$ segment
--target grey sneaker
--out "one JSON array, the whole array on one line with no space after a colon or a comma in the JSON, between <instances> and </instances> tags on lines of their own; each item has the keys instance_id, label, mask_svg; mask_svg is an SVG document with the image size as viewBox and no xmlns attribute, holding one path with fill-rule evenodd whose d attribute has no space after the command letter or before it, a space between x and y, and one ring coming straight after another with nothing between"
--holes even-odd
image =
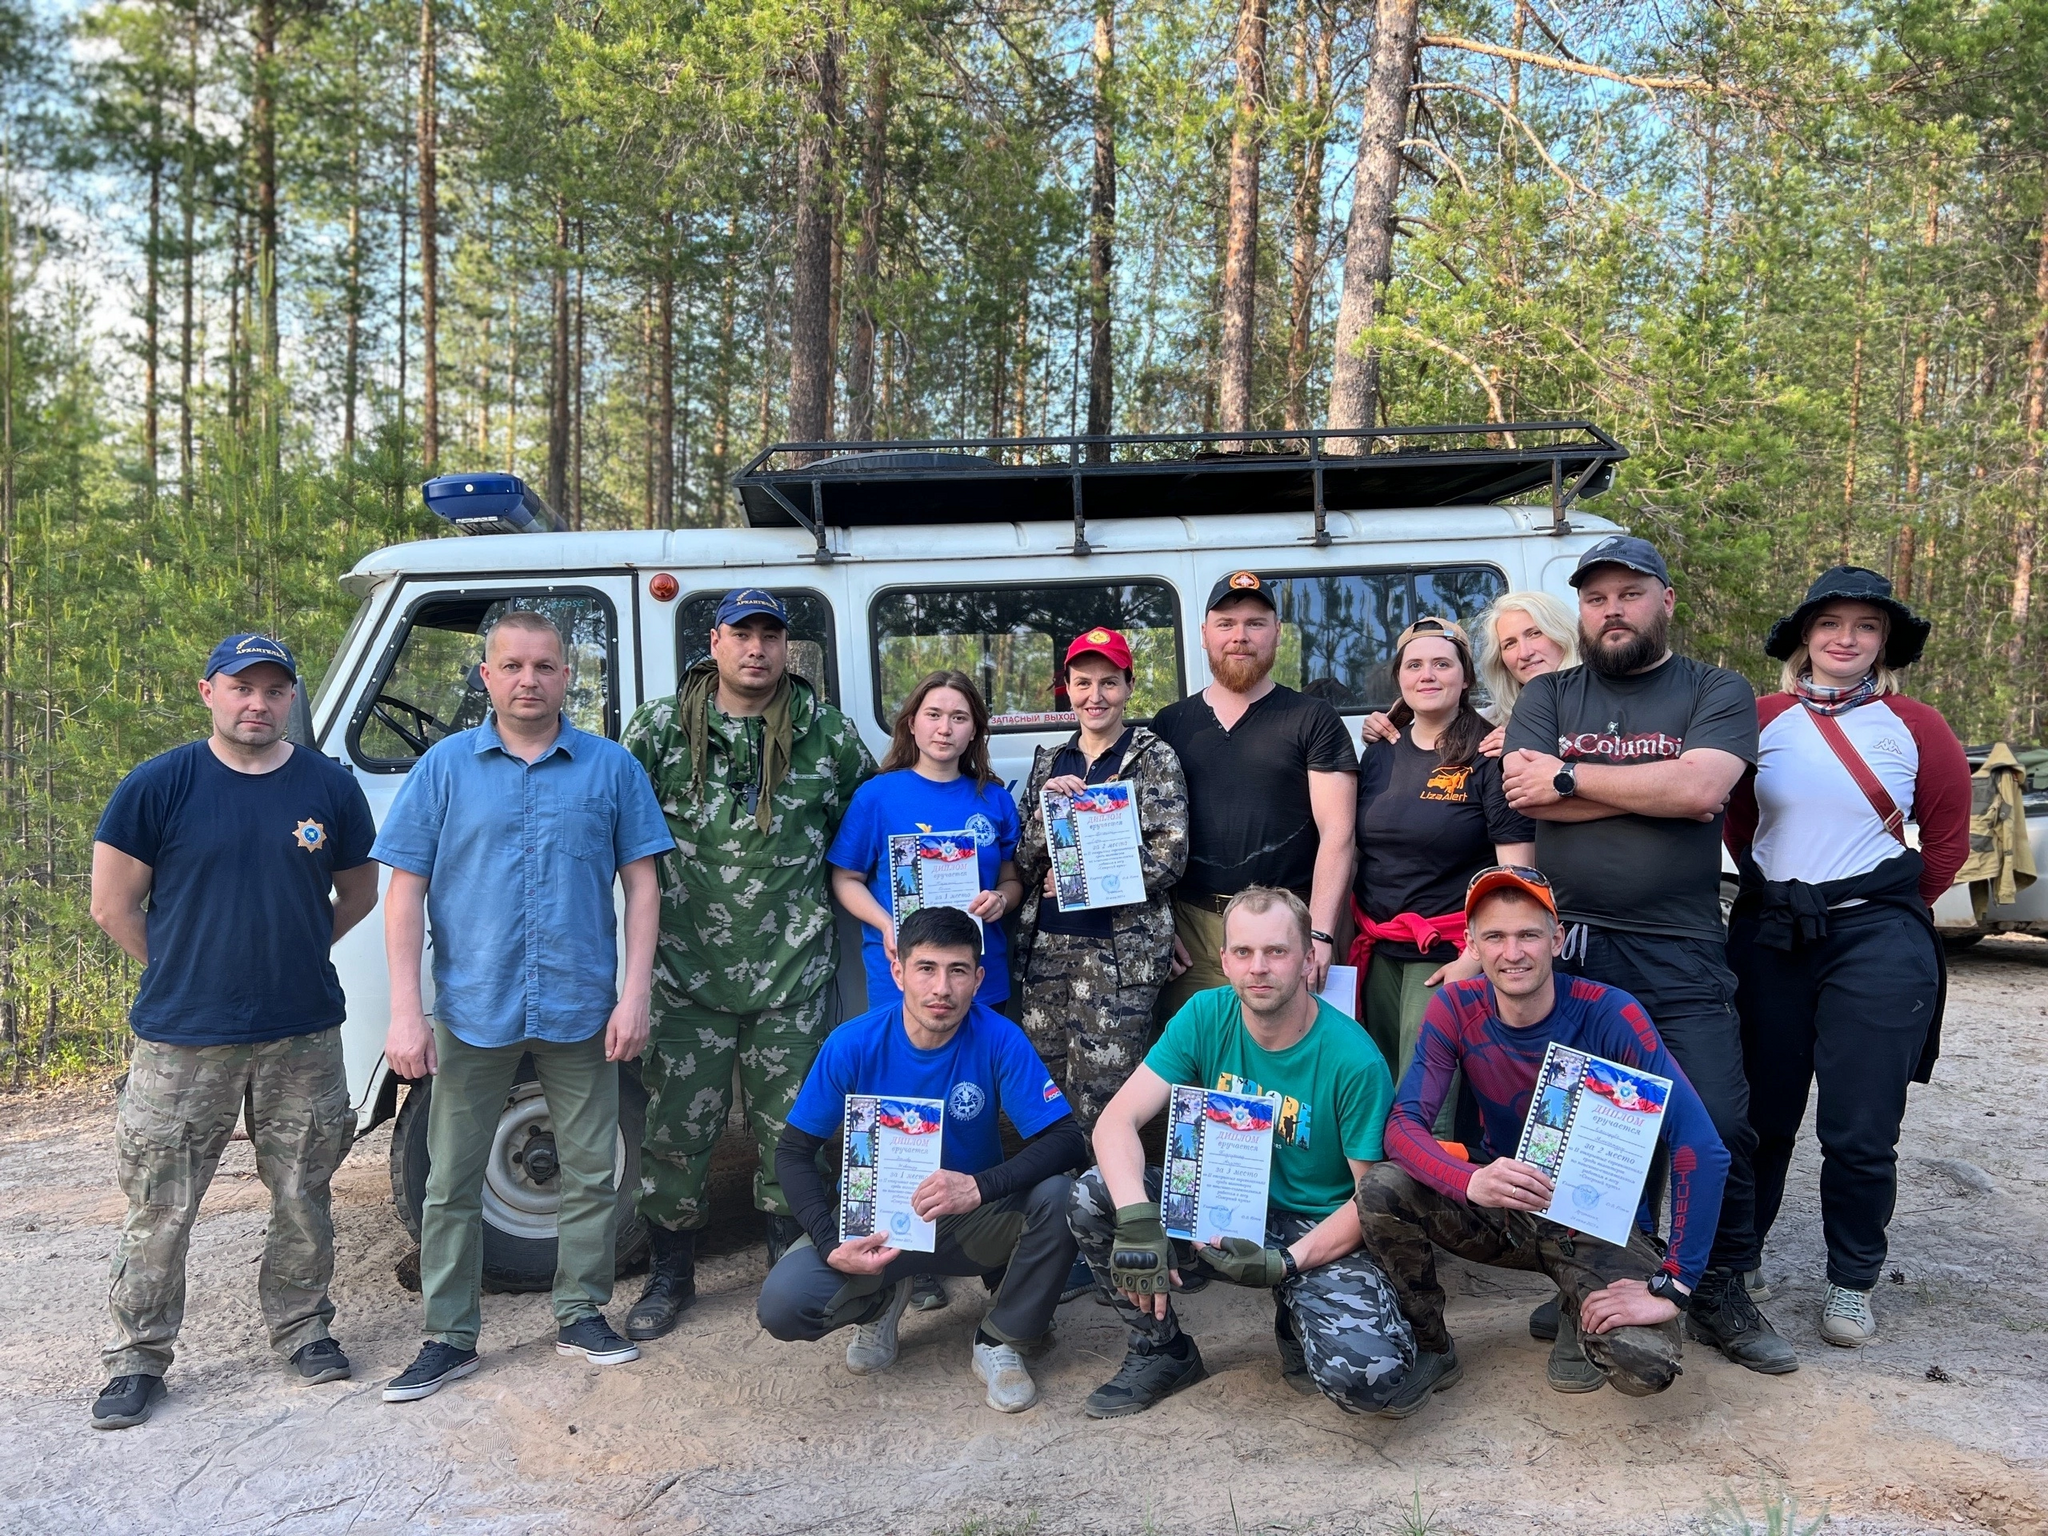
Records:
<instances>
[{"instance_id":1,"label":"grey sneaker","mask_svg":"<svg viewBox=\"0 0 2048 1536\"><path fill-rule=\"evenodd\" d=\"M1274 1328L1284 1382L1295 1391L1306 1396L1319 1396L1320 1392L1311 1373L1305 1352L1286 1306L1276 1298Z\"/></svg>"},{"instance_id":2,"label":"grey sneaker","mask_svg":"<svg viewBox=\"0 0 2048 1536\"><path fill-rule=\"evenodd\" d=\"M918 1311L932 1311L944 1309L949 1303L949 1297L943 1282L937 1275L919 1274L912 1277L911 1305Z\"/></svg>"},{"instance_id":3,"label":"grey sneaker","mask_svg":"<svg viewBox=\"0 0 2048 1536\"><path fill-rule=\"evenodd\" d=\"M382 1391L382 1399L386 1402L412 1401L432 1395L448 1382L474 1373L479 1367L479 1357L475 1350L462 1350L438 1341L426 1341L407 1371L386 1384Z\"/></svg>"},{"instance_id":4,"label":"grey sneaker","mask_svg":"<svg viewBox=\"0 0 2048 1536\"><path fill-rule=\"evenodd\" d=\"M1446 1390L1462 1380L1462 1368L1453 1343L1443 1354L1418 1350L1415 1362L1401 1379L1389 1401L1377 1411L1377 1416L1390 1419L1405 1419L1420 1410L1435 1393Z\"/></svg>"},{"instance_id":5,"label":"grey sneaker","mask_svg":"<svg viewBox=\"0 0 2048 1536\"><path fill-rule=\"evenodd\" d=\"M895 1362L898 1352L898 1331L901 1318L909 1303L913 1282L912 1277L905 1277L894 1286L882 1311L874 1320L857 1326L845 1353L848 1370L859 1376L885 1371Z\"/></svg>"},{"instance_id":6,"label":"grey sneaker","mask_svg":"<svg viewBox=\"0 0 2048 1536\"><path fill-rule=\"evenodd\" d=\"M1878 1329L1871 1303L1871 1292L1830 1284L1827 1289L1819 1325L1820 1335L1829 1343L1844 1347L1860 1347L1876 1337Z\"/></svg>"},{"instance_id":7,"label":"grey sneaker","mask_svg":"<svg viewBox=\"0 0 2048 1536\"><path fill-rule=\"evenodd\" d=\"M310 1385L351 1378L352 1370L351 1363L335 1340L328 1338L308 1343L293 1354L291 1361L304 1385Z\"/></svg>"},{"instance_id":8,"label":"grey sneaker","mask_svg":"<svg viewBox=\"0 0 2048 1536\"><path fill-rule=\"evenodd\" d=\"M1548 1360L1546 1378L1550 1387L1558 1392L1572 1394L1596 1391L1605 1385L1606 1378L1584 1353L1577 1326L1573 1320L1560 1312L1558 1332Z\"/></svg>"},{"instance_id":9,"label":"grey sneaker","mask_svg":"<svg viewBox=\"0 0 2048 1536\"><path fill-rule=\"evenodd\" d=\"M91 1423L95 1429L109 1430L137 1426L149 1418L156 1403L163 1398L166 1389L160 1376L133 1374L112 1379L97 1397L92 1410Z\"/></svg>"},{"instance_id":10,"label":"grey sneaker","mask_svg":"<svg viewBox=\"0 0 2048 1536\"><path fill-rule=\"evenodd\" d=\"M1005 1413L1018 1413L1030 1408L1037 1400L1037 1389L1017 1349L1009 1343L988 1345L976 1337L972 1349L972 1367L976 1376L987 1385L986 1400L991 1407Z\"/></svg>"}]
</instances>

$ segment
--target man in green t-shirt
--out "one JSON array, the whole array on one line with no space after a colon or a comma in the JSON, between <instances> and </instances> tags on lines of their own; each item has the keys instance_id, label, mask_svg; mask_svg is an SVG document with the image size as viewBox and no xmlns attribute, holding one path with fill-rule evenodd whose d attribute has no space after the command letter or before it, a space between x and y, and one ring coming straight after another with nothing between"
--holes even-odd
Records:
<instances>
[{"instance_id":1,"label":"man in green t-shirt","mask_svg":"<svg viewBox=\"0 0 2048 1536\"><path fill-rule=\"evenodd\" d=\"M1084 1406L1091 1418L1136 1414L1207 1374L1193 1340L1181 1331L1170 1300L1170 1282L1179 1280L1161 1215L1162 1168L1147 1165L1139 1133L1167 1106L1174 1085L1277 1098L1264 1246L1242 1237L1195 1249L1224 1280L1274 1291L1276 1333L1285 1380L1302 1394L1322 1393L1348 1412L1375 1413L1385 1406L1415 1358L1415 1341L1386 1279L1363 1252L1353 1193L1360 1175L1382 1158L1382 1131L1394 1094L1388 1068L1362 1028L1319 1000L1305 982L1313 951L1309 912L1292 892L1254 886L1238 893L1225 908L1221 965L1230 987L1198 993L1176 1013L1159 1041L1102 1113L1092 1137L1098 1164L1075 1183L1068 1217L1082 1257L1131 1332L1124 1366Z\"/></svg>"}]
</instances>

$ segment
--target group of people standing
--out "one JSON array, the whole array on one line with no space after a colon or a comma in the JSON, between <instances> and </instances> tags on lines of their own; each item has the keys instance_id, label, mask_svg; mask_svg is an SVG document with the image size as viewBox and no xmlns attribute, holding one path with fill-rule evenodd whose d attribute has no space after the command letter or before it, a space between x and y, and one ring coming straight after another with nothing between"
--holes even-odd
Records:
<instances>
[{"instance_id":1,"label":"group of people standing","mask_svg":"<svg viewBox=\"0 0 2048 1536\"><path fill-rule=\"evenodd\" d=\"M260 1291L274 1344L307 1382L350 1373L330 1334L328 1182L354 1127L340 1064L341 994L325 949L369 910L385 863L391 1067L431 1095L421 1270L427 1341L384 1397L416 1399L479 1367L482 1172L506 1093L529 1056L548 1100L559 1167L558 1350L603 1365L632 1359L691 1305L709 1165L739 1084L771 1266L757 1309L771 1335L804 1340L851 1327L850 1370L885 1370L906 1308L947 1306L942 1276L981 1277L995 1295L970 1355L994 1408L1020 1412L1038 1397L1025 1362L1061 1303L1092 1290L1129 1324L1127 1359L1085 1406L1097 1418L1141 1411L1204 1373L1171 1298L1213 1280L1271 1289L1283 1374L1350 1411L1405 1416L1459 1379L1433 1249L1550 1275L1561 1293L1530 1316L1558 1390L1660 1391L1676 1373L1680 1331L1765 1374L1795 1370L1798 1356L1759 1313L1761 1256L1811 1085L1819 1080L1829 1341L1868 1340L1908 1080L1925 1080L1938 1042L1941 956L1927 910L1966 854L1970 770L1941 716L1898 691L1928 632L1873 571L1830 570L1767 640L1784 685L1760 703L1740 674L1670 652L1671 577L1651 544L1617 535L1589 548L1572 576L1579 612L1542 592L1499 597L1474 625L1421 617L1393 645L1397 706L1365 720L1363 757L1328 702L1273 681L1282 619L1269 582L1240 570L1209 593L1200 634L1212 681L1142 725L1126 721L1134 680L1128 640L1103 626L1074 637L1059 677L1078 729L1038 754L1017 798L990 771L988 707L965 674L934 671L903 699L879 770L850 722L788 667L788 615L773 593L741 588L720 602L706 658L611 743L566 723L563 640L542 614L510 609L489 632L480 673L492 715L425 753L377 834L351 777L282 737L297 666L274 639L232 636L201 682L214 734L137 768L110 802L95 844L94 917L145 966L118 1140L130 1210L117 1250L101 1428L142 1422L161 1393L182 1310L184 1243L225 1139L245 1107L274 1212ZM1676 1080L1641 1233L1619 1248L1542 1220L1549 1181L1513 1155L1546 1044L1554 1038ZM1266 1243L1169 1241L1147 1138L1175 1083L1280 1097ZM938 1236L930 1254L840 1236L828 1164L851 1094L943 1099L943 1164L913 1199ZM1060 911L1039 797L1114 780L1135 786L1144 899L1110 909ZM649 1099L635 1207L652 1243L645 1290L613 1331L618 1064L637 1058ZM891 837L965 830L980 874L972 902L893 916ZM862 924L869 1012L830 1028L834 901ZM227 966L211 907L230 886L247 909ZM1731 927L1720 906L1723 826L1742 875ZM1357 997L1320 998L1337 960L1360 967ZM616 986L613 877L624 886L624 984ZM422 1011L419 976L430 921L436 1004Z\"/></svg>"}]
</instances>

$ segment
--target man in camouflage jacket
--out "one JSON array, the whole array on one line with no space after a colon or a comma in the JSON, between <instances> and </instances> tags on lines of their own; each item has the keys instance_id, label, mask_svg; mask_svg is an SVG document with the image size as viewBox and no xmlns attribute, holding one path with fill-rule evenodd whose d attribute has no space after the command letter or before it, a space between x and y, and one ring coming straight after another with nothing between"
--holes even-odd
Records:
<instances>
[{"instance_id":1,"label":"man in camouflage jacket","mask_svg":"<svg viewBox=\"0 0 2048 1536\"><path fill-rule=\"evenodd\" d=\"M779 599L761 589L738 589L720 601L709 658L689 671L676 696L649 702L636 711L621 740L647 770L677 844L661 861L662 908L654 978L652 1030L641 1073L649 1095L637 1211L649 1224L653 1252L648 1287L627 1318L627 1336L647 1340L668 1333L694 1295L694 1231L709 1223L706 1187L713 1151L726 1126L736 1061L744 1108L758 1151L754 1204L768 1214L771 1262L798 1233L773 1170L774 1147L824 1033L836 947L824 856L856 787L875 770L853 724L788 667L787 613Z\"/></svg>"}]
</instances>

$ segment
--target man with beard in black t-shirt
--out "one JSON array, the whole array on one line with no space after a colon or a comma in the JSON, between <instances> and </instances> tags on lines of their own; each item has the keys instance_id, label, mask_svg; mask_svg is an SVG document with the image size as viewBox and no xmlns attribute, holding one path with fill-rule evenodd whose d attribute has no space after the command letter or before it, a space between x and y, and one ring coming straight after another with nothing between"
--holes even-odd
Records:
<instances>
[{"instance_id":1,"label":"man with beard in black t-shirt","mask_svg":"<svg viewBox=\"0 0 2048 1536\"><path fill-rule=\"evenodd\" d=\"M1269 677L1279 651L1280 623L1270 584L1251 571L1237 571L1218 581L1210 593L1200 635L1213 679L1207 687L1160 710L1151 727L1180 757L1189 791L1189 853L1187 866L1173 893L1176 964L1185 968L1165 989L1163 1004L1169 1016L1197 992L1228 984L1221 970L1222 910L1235 893L1254 885L1292 890L1308 906L1314 931L1308 976L1310 991L1320 991L1333 956L1334 936L1351 880L1358 759L1350 735L1330 703L1276 683Z\"/></svg>"},{"instance_id":2,"label":"man with beard in black t-shirt","mask_svg":"<svg viewBox=\"0 0 2048 1536\"><path fill-rule=\"evenodd\" d=\"M1582 666L1534 678L1516 703L1503 758L1503 783L1510 806L1537 823L1536 859L1554 887L1567 936L1558 969L1622 989L1640 1000L1706 1107L1732 1159L1710 1259L1687 1316L1691 1335L1752 1370L1776 1375L1797 1369L1797 1355L1756 1309L1745 1281L1760 1259L1754 1228L1753 1133L1719 899L1721 820L1728 796L1758 752L1754 691L1738 673L1672 654L1667 639L1674 598L1664 560L1648 541L1616 534L1587 549L1569 580L1579 593ZM1532 1332L1555 1334L1553 1303L1531 1319Z\"/></svg>"}]
</instances>

